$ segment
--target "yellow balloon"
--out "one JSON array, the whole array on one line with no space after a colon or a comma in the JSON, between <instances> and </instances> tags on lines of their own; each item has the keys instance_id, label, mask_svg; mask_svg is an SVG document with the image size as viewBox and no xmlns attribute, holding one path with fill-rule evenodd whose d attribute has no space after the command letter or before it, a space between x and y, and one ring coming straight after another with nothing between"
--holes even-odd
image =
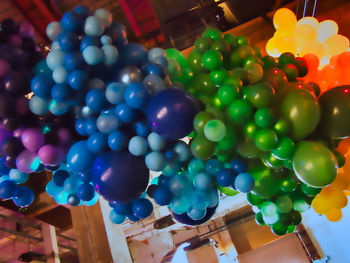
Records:
<instances>
[{"instance_id":1,"label":"yellow balloon","mask_svg":"<svg viewBox=\"0 0 350 263\"><path fill-rule=\"evenodd\" d=\"M276 30L273 37L275 38L279 37L288 36L292 33L281 30Z\"/></svg>"},{"instance_id":2,"label":"yellow balloon","mask_svg":"<svg viewBox=\"0 0 350 263\"><path fill-rule=\"evenodd\" d=\"M332 222L336 222L340 220L342 217L342 213L341 209L332 209L326 213L326 216L328 220Z\"/></svg>"},{"instance_id":3,"label":"yellow balloon","mask_svg":"<svg viewBox=\"0 0 350 263\"><path fill-rule=\"evenodd\" d=\"M330 196L329 201L331 205L331 208L339 208L337 209L343 208L347 205L348 201L347 196L342 192L344 191L340 190L336 189L337 190L334 190Z\"/></svg>"},{"instance_id":4,"label":"yellow balloon","mask_svg":"<svg viewBox=\"0 0 350 263\"><path fill-rule=\"evenodd\" d=\"M309 25L313 26L316 30L317 30L319 23L317 19L313 17L307 16L302 18L297 22L297 26L300 25L306 24Z\"/></svg>"},{"instance_id":5,"label":"yellow balloon","mask_svg":"<svg viewBox=\"0 0 350 263\"><path fill-rule=\"evenodd\" d=\"M319 23L317 30L317 40L323 43L327 38L338 33L338 26L336 22L332 20L326 20Z\"/></svg>"},{"instance_id":6,"label":"yellow balloon","mask_svg":"<svg viewBox=\"0 0 350 263\"><path fill-rule=\"evenodd\" d=\"M282 8L278 10L277 10L273 18L273 24L276 30L280 30L288 32L292 32L294 29L296 25L297 21L297 19L295 15L290 9L286 8Z\"/></svg>"},{"instance_id":7,"label":"yellow balloon","mask_svg":"<svg viewBox=\"0 0 350 263\"><path fill-rule=\"evenodd\" d=\"M301 57L307 54L311 53L316 55L319 59L320 60L322 59L325 53L324 45L318 41L314 40L312 40L304 42L300 49L299 53L297 54Z\"/></svg>"},{"instance_id":8,"label":"yellow balloon","mask_svg":"<svg viewBox=\"0 0 350 263\"><path fill-rule=\"evenodd\" d=\"M269 39L266 45L266 50L267 54L273 57L277 57L281 54L279 54L277 49L276 46L276 38L272 37L274 38Z\"/></svg>"},{"instance_id":9,"label":"yellow balloon","mask_svg":"<svg viewBox=\"0 0 350 263\"><path fill-rule=\"evenodd\" d=\"M294 37L292 36L283 36L275 39L275 45L279 54L285 53L286 52L290 52L294 54L295 56L297 53L297 44Z\"/></svg>"},{"instance_id":10,"label":"yellow balloon","mask_svg":"<svg viewBox=\"0 0 350 263\"><path fill-rule=\"evenodd\" d=\"M296 26L294 33L298 46L301 46L305 43L309 41L313 41L316 40L317 36L317 32L316 28L311 25L307 24L301 24Z\"/></svg>"},{"instance_id":11,"label":"yellow balloon","mask_svg":"<svg viewBox=\"0 0 350 263\"><path fill-rule=\"evenodd\" d=\"M333 56L334 55L339 54L348 50L349 48L349 39L343 35L337 34L338 35L333 35L327 38L324 43L325 45L325 55L329 58Z\"/></svg>"},{"instance_id":12,"label":"yellow balloon","mask_svg":"<svg viewBox=\"0 0 350 263\"><path fill-rule=\"evenodd\" d=\"M328 201L326 197L322 195L322 192L316 196L313 200L312 202L312 206L316 213L320 214L324 214L331 208Z\"/></svg>"}]
</instances>

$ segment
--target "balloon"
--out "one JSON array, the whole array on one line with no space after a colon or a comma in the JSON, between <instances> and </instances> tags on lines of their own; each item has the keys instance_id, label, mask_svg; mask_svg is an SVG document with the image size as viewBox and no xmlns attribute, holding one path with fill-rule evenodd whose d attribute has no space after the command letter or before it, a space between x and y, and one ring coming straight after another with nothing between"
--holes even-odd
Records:
<instances>
[{"instance_id":1,"label":"balloon","mask_svg":"<svg viewBox=\"0 0 350 263\"><path fill-rule=\"evenodd\" d=\"M198 220L194 220L187 215L187 213L180 214L172 213L173 218L179 222L186 225L192 225L190 226L198 225L202 224L210 219L214 214L217 207L216 205L216 207L208 208L206 209L206 213L204 217L202 219Z\"/></svg>"},{"instance_id":2,"label":"balloon","mask_svg":"<svg viewBox=\"0 0 350 263\"><path fill-rule=\"evenodd\" d=\"M178 214L182 214L186 212L190 207L190 203L189 199L185 196L181 196L179 197L175 197L170 204L170 208L173 213Z\"/></svg>"},{"instance_id":3,"label":"balloon","mask_svg":"<svg viewBox=\"0 0 350 263\"><path fill-rule=\"evenodd\" d=\"M304 138L312 132L316 127L319 121L320 117L320 107L318 103L312 95L308 92L300 89L296 89L288 93L282 102L281 109L282 116L290 122L292 126L291 134L296 140L300 140Z\"/></svg>"},{"instance_id":4,"label":"balloon","mask_svg":"<svg viewBox=\"0 0 350 263\"><path fill-rule=\"evenodd\" d=\"M28 206L33 202L34 198L34 194L32 190L26 186L18 186L13 197L13 200L16 205L20 207L24 207Z\"/></svg>"},{"instance_id":5,"label":"balloon","mask_svg":"<svg viewBox=\"0 0 350 263\"><path fill-rule=\"evenodd\" d=\"M77 206L79 205L81 201L76 194L69 194L67 198L67 203L72 206L75 207L73 206Z\"/></svg>"},{"instance_id":6,"label":"balloon","mask_svg":"<svg viewBox=\"0 0 350 263\"><path fill-rule=\"evenodd\" d=\"M29 174L25 173L22 172L16 169L11 169L9 173L9 176L10 180L11 180L17 183L17 184L21 184L25 182L26 182L29 177Z\"/></svg>"},{"instance_id":7,"label":"balloon","mask_svg":"<svg viewBox=\"0 0 350 263\"><path fill-rule=\"evenodd\" d=\"M194 186L199 190L206 190L213 187L214 186L214 182L211 176L205 173L200 173L196 175L193 182Z\"/></svg>"},{"instance_id":8,"label":"balloon","mask_svg":"<svg viewBox=\"0 0 350 263\"><path fill-rule=\"evenodd\" d=\"M222 140L225 136L226 132L226 128L223 122L219 120L211 120L207 122L204 128L204 133L207 139L211 141L216 142Z\"/></svg>"},{"instance_id":9,"label":"balloon","mask_svg":"<svg viewBox=\"0 0 350 263\"><path fill-rule=\"evenodd\" d=\"M174 151L176 152L178 156L177 156L179 161L182 162L189 160L192 156L189 145L182 141L179 141L174 147Z\"/></svg>"},{"instance_id":10,"label":"balloon","mask_svg":"<svg viewBox=\"0 0 350 263\"><path fill-rule=\"evenodd\" d=\"M192 98L183 91L178 89L171 88L163 90L156 94L149 102L147 110L147 120L153 131L169 139L179 139L184 137L192 131L193 127L193 122L196 112L196 108Z\"/></svg>"},{"instance_id":11,"label":"balloon","mask_svg":"<svg viewBox=\"0 0 350 263\"><path fill-rule=\"evenodd\" d=\"M160 188L156 189L153 195L153 197L156 203L160 205L168 205L171 203L173 195L172 194L166 187L158 187Z\"/></svg>"},{"instance_id":12,"label":"balloon","mask_svg":"<svg viewBox=\"0 0 350 263\"><path fill-rule=\"evenodd\" d=\"M276 215L277 211L277 207L273 202L269 201L266 201L262 204L261 209L261 210L264 216L269 217L274 217L272 216Z\"/></svg>"},{"instance_id":13,"label":"balloon","mask_svg":"<svg viewBox=\"0 0 350 263\"><path fill-rule=\"evenodd\" d=\"M105 93L106 98L111 104L115 104L116 105L123 102L124 100L124 93L126 88L124 84L119 82L113 82L108 85L107 86Z\"/></svg>"},{"instance_id":14,"label":"balloon","mask_svg":"<svg viewBox=\"0 0 350 263\"><path fill-rule=\"evenodd\" d=\"M208 140L203 136L196 136L190 143L191 151L194 156L200 159L205 160L209 159L214 153L215 149L215 143Z\"/></svg>"},{"instance_id":15,"label":"balloon","mask_svg":"<svg viewBox=\"0 0 350 263\"><path fill-rule=\"evenodd\" d=\"M140 198L133 202L132 206L132 210L135 215L136 216L140 218L146 218L151 215L151 214L153 211L153 206L151 202L147 199L143 198Z\"/></svg>"},{"instance_id":16,"label":"balloon","mask_svg":"<svg viewBox=\"0 0 350 263\"><path fill-rule=\"evenodd\" d=\"M279 191L279 186L278 181L277 181L270 176L264 176L259 179L255 180L255 185L253 191L261 198L268 199L272 197L278 193Z\"/></svg>"},{"instance_id":17,"label":"balloon","mask_svg":"<svg viewBox=\"0 0 350 263\"><path fill-rule=\"evenodd\" d=\"M119 214L113 209L110 211L109 218L114 224L120 224L124 222L126 218L126 216L124 215Z\"/></svg>"},{"instance_id":18,"label":"balloon","mask_svg":"<svg viewBox=\"0 0 350 263\"><path fill-rule=\"evenodd\" d=\"M341 209L332 209L326 213L326 216L328 220L332 222L336 222L340 220L342 217L342 213Z\"/></svg>"},{"instance_id":19,"label":"balloon","mask_svg":"<svg viewBox=\"0 0 350 263\"><path fill-rule=\"evenodd\" d=\"M282 9L277 10L273 18L273 22L275 29L283 30L288 32L293 30L296 25L297 21L295 14L289 9L285 8L280 8Z\"/></svg>"},{"instance_id":20,"label":"balloon","mask_svg":"<svg viewBox=\"0 0 350 263\"><path fill-rule=\"evenodd\" d=\"M291 198L287 195L283 195L278 197L275 202L278 212L282 213L286 213L290 212L293 208L293 202Z\"/></svg>"},{"instance_id":21,"label":"balloon","mask_svg":"<svg viewBox=\"0 0 350 263\"><path fill-rule=\"evenodd\" d=\"M134 136L134 137L130 139L129 144L129 148L128 146L129 151L132 155L139 156L146 155L148 147L148 144L146 139L140 136Z\"/></svg>"},{"instance_id":22,"label":"balloon","mask_svg":"<svg viewBox=\"0 0 350 263\"><path fill-rule=\"evenodd\" d=\"M190 207L190 208L187 213L188 216L193 220L200 220L204 218L206 214L206 210L205 208L203 209L198 208L194 207Z\"/></svg>"},{"instance_id":23,"label":"balloon","mask_svg":"<svg viewBox=\"0 0 350 263\"><path fill-rule=\"evenodd\" d=\"M320 96L319 101L321 109L321 116L317 132L318 131L323 135L332 138L344 138L350 136L350 127L349 122L345 121L348 117L350 113L350 85L346 86L342 86L333 88L327 91Z\"/></svg>"},{"instance_id":24,"label":"balloon","mask_svg":"<svg viewBox=\"0 0 350 263\"><path fill-rule=\"evenodd\" d=\"M94 197L95 193L94 189L92 185L88 183L84 183L80 185L77 190L77 195L79 198L80 199L84 201L89 201Z\"/></svg>"},{"instance_id":25,"label":"balloon","mask_svg":"<svg viewBox=\"0 0 350 263\"><path fill-rule=\"evenodd\" d=\"M219 185L224 187L233 186L236 178L235 172L234 174L233 170L225 168L225 169L220 170L216 175L217 182Z\"/></svg>"},{"instance_id":26,"label":"balloon","mask_svg":"<svg viewBox=\"0 0 350 263\"><path fill-rule=\"evenodd\" d=\"M38 153L38 157L41 162L45 165L59 165L64 159L64 154L63 150L56 146L47 144L49 145L45 145L39 149Z\"/></svg>"},{"instance_id":27,"label":"balloon","mask_svg":"<svg viewBox=\"0 0 350 263\"><path fill-rule=\"evenodd\" d=\"M95 158L95 155L88 150L86 141L79 141L74 144L70 149L67 154L67 163L72 171L77 172L84 172L90 169L93 162Z\"/></svg>"},{"instance_id":28,"label":"balloon","mask_svg":"<svg viewBox=\"0 0 350 263\"><path fill-rule=\"evenodd\" d=\"M92 181L97 192L105 198L110 200L114 200L120 202L128 202L138 197L142 193L144 192L147 186L149 178L148 170L142 158L136 157L126 152L110 152L99 155L93 163L92 176Z\"/></svg>"},{"instance_id":29,"label":"balloon","mask_svg":"<svg viewBox=\"0 0 350 263\"><path fill-rule=\"evenodd\" d=\"M308 185L317 188L325 187L335 180L337 172L337 163L334 155L328 148L321 144L316 142L308 141L300 142L296 149L293 159L293 169L298 178L303 182Z\"/></svg>"},{"instance_id":30,"label":"balloon","mask_svg":"<svg viewBox=\"0 0 350 263\"><path fill-rule=\"evenodd\" d=\"M35 171L37 167L33 167L35 166L34 162L36 157L36 153L28 150L26 150L21 153L20 153L16 159L16 165L18 169L19 170L25 173L30 173Z\"/></svg>"},{"instance_id":31,"label":"balloon","mask_svg":"<svg viewBox=\"0 0 350 263\"><path fill-rule=\"evenodd\" d=\"M235 188L240 192L243 193L247 193L251 191L254 187L254 180L253 176L248 173L240 173L235 179L234 184Z\"/></svg>"},{"instance_id":32,"label":"balloon","mask_svg":"<svg viewBox=\"0 0 350 263\"><path fill-rule=\"evenodd\" d=\"M9 199L13 197L16 191L17 187L16 183L13 181L9 180L5 180L0 183L0 198L3 199Z\"/></svg>"},{"instance_id":33,"label":"balloon","mask_svg":"<svg viewBox=\"0 0 350 263\"><path fill-rule=\"evenodd\" d=\"M60 187L64 186L64 183L67 178L69 178L70 175L68 171L64 170L58 170L53 173L52 181L56 184L59 188Z\"/></svg>"}]
</instances>

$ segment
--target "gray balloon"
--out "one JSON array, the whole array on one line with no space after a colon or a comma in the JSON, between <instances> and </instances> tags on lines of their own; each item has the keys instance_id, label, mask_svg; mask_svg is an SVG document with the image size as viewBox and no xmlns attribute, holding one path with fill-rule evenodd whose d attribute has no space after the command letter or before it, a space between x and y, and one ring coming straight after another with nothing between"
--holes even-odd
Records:
<instances>
[{"instance_id":1,"label":"gray balloon","mask_svg":"<svg viewBox=\"0 0 350 263\"><path fill-rule=\"evenodd\" d=\"M135 66L126 66L120 71L119 76L119 81L125 84L126 85L128 85L133 82L141 82L142 78L142 74L139 68Z\"/></svg>"},{"instance_id":2,"label":"gray balloon","mask_svg":"<svg viewBox=\"0 0 350 263\"><path fill-rule=\"evenodd\" d=\"M146 76L143 81L143 84L148 87L151 94L154 94L165 88L163 79L156 75L152 74L151 74L147 76Z\"/></svg>"}]
</instances>

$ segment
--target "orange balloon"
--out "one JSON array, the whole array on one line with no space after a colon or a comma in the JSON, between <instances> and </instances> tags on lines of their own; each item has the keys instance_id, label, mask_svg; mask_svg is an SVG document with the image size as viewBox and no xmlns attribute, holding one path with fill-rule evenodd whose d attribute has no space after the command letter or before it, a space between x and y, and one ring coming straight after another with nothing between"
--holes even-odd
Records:
<instances>
[{"instance_id":1,"label":"orange balloon","mask_svg":"<svg viewBox=\"0 0 350 263\"><path fill-rule=\"evenodd\" d=\"M342 217L342 213L341 209L333 209L329 210L326 214L327 219L332 222L336 222L340 220Z\"/></svg>"},{"instance_id":2,"label":"orange balloon","mask_svg":"<svg viewBox=\"0 0 350 263\"><path fill-rule=\"evenodd\" d=\"M324 214L330 209L331 209L330 203L328 202L327 197L326 197L320 193L314 198L312 202L312 206L316 213L320 214Z\"/></svg>"},{"instance_id":3,"label":"orange balloon","mask_svg":"<svg viewBox=\"0 0 350 263\"><path fill-rule=\"evenodd\" d=\"M289 32L292 32L294 29L296 25L297 21L296 15L289 9L285 8L280 8L282 9L277 10L273 18L273 24L276 30L281 30Z\"/></svg>"},{"instance_id":4,"label":"orange balloon","mask_svg":"<svg viewBox=\"0 0 350 263\"><path fill-rule=\"evenodd\" d=\"M320 78L323 80L327 81L328 84L330 84L334 82L339 80L340 74L339 70L333 65L327 65L321 70L320 74Z\"/></svg>"},{"instance_id":5,"label":"orange balloon","mask_svg":"<svg viewBox=\"0 0 350 263\"><path fill-rule=\"evenodd\" d=\"M338 34L337 35L333 35L327 38L324 43L325 43L325 55L330 58L331 56L347 51L349 48L349 43L350 43L348 38L342 35Z\"/></svg>"},{"instance_id":6,"label":"orange balloon","mask_svg":"<svg viewBox=\"0 0 350 263\"><path fill-rule=\"evenodd\" d=\"M307 54L302 57L305 59L307 66L310 71L317 70L318 67L320 62L319 58L314 54L310 53L311 54Z\"/></svg>"},{"instance_id":7,"label":"orange balloon","mask_svg":"<svg viewBox=\"0 0 350 263\"><path fill-rule=\"evenodd\" d=\"M338 55L337 58L336 63L339 69L346 68L350 68L350 51L345 51L347 52L344 52Z\"/></svg>"},{"instance_id":8,"label":"orange balloon","mask_svg":"<svg viewBox=\"0 0 350 263\"><path fill-rule=\"evenodd\" d=\"M335 179L331 185L331 186L333 189L337 189L341 191L345 189L349 186L348 178L346 174L345 174L340 171L341 169L340 170L339 168L338 173Z\"/></svg>"},{"instance_id":9,"label":"orange balloon","mask_svg":"<svg viewBox=\"0 0 350 263\"><path fill-rule=\"evenodd\" d=\"M342 140L339 144L337 148L337 152L338 150L341 154L345 155L350 154L350 137L347 138Z\"/></svg>"}]
</instances>

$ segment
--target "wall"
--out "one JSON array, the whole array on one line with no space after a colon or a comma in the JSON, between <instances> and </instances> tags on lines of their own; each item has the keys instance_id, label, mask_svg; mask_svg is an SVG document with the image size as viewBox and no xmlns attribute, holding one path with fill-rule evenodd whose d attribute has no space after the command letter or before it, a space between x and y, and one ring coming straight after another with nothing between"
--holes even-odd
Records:
<instances>
[{"instance_id":1,"label":"wall","mask_svg":"<svg viewBox=\"0 0 350 263\"><path fill-rule=\"evenodd\" d=\"M1 0L0 3L0 21L1 21L7 18L11 18L15 20L15 21L19 21L23 20L23 17L20 11L14 6L13 5L10 0Z\"/></svg>"}]
</instances>

